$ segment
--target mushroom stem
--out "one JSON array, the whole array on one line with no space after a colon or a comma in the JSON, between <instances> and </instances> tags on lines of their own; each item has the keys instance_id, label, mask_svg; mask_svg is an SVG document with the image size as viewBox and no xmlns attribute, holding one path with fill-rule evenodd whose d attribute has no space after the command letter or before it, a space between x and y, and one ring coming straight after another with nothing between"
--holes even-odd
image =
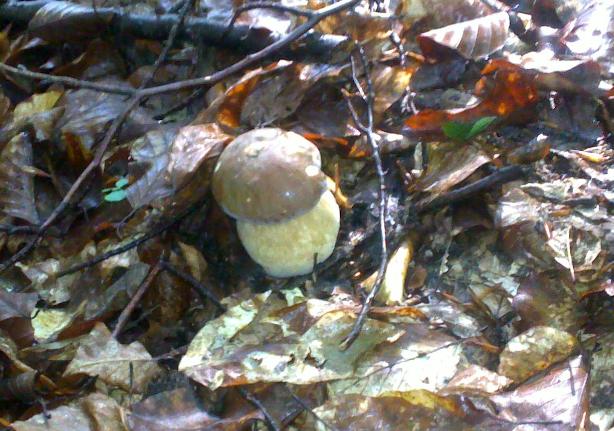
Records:
<instances>
[{"instance_id":1,"label":"mushroom stem","mask_svg":"<svg viewBox=\"0 0 614 431\"><path fill-rule=\"evenodd\" d=\"M286 277L307 274L313 270L314 260L314 255L317 255L317 263L324 261L332 254L338 234L340 221L340 210L331 191L326 191L314 207L306 213L286 221L274 223L257 223L241 220L237 220L237 229L240 240L251 258L263 267L268 274L275 277Z\"/></svg>"}]
</instances>

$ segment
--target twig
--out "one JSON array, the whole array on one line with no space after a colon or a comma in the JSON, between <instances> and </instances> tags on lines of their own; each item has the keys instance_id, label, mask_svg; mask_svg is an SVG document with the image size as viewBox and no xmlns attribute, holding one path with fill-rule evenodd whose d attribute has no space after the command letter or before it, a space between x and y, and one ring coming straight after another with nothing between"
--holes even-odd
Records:
<instances>
[{"instance_id":1,"label":"twig","mask_svg":"<svg viewBox=\"0 0 614 431\"><path fill-rule=\"evenodd\" d=\"M266 408L252 393L247 390L243 388L238 388L239 393L249 402L257 408L263 413L267 427L268 431L281 431L281 429L277 423L275 419Z\"/></svg>"},{"instance_id":2,"label":"twig","mask_svg":"<svg viewBox=\"0 0 614 431\"><path fill-rule=\"evenodd\" d=\"M197 293L201 298L205 298L212 302L219 310L223 312L227 310L226 308L212 292L200 282L190 275L184 272L179 270L172 265L166 261L162 261L162 268L170 273L175 276L183 280L192 286L192 287Z\"/></svg>"},{"instance_id":3,"label":"twig","mask_svg":"<svg viewBox=\"0 0 614 431\"><path fill-rule=\"evenodd\" d=\"M162 120L171 114L175 113L188 106L193 102L198 99L199 99L205 94L205 90L202 88L198 88L200 89L195 90L188 96L184 98L174 105L169 108L164 112L155 116L154 119L158 121Z\"/></svg>"},{"instance_id":4,"label":"twig","mask_svg":"<svg viewBox=\"0 0 614 431\"><path fill-rule=\"evenodd\" d=\"M0 273L9 268L29 253L37 244L41 239L47 230L67 207L73 197L92 172L98 168L103 159L106 150L121 127L127 117L134 107L138 105L145 96L142 95L143 88L152 80L157 69L164 62L177 33L177 29L173 28L169 33L169 37L165 44L165 48L161 53L150 72L137 91L131 97L121 113L115 119L106 133L102 141L98 146L92 160L76 180L65 195L60 203L51 213L39 228L35 236L26 245L7 260L0 265ZM182 18L184 18L192 1L187 1L184 7ZM145 238L142 242L152 237L145 234L144 238L135 241L136 245L140 244L139 240ZM95 262L94 264L106 259L115 254L111 254L108 256ZM64 271L57 276L65 275L71 272ZM178 20L176 27L180 26L183 20ZM83 266L81 269L88 266ZM74 267L68 270L73 270Z\"/></svg>"},{"instance_id":5,"label":"twig","mask_svg":"<svg viewBox=\"0 0 614 431\"><path fill-rule=\"evenodd\" d=\"M432 200L425 202L421 202L416 205L417 212L422 212L434 209L446 205L467 199L468 197L492 188L498 185L521 178L525 173L522 167L515 165L502 168L483 178L472 183L441 195Z\"/></svg>"},{"instance_id":6,"label":"twig","mask_svg":"<svg viewBox=\"0 0 614 431\"><path fill-rule=\"evenodd\" d=\"M64 85L68 87L89 89L107 93L125 95L131 95L135 94L137 90L131 87L106 84L83 80L65 76L59 76L35 72L24 69L11 66L4 63L0 63L0 70L8 73L35 80L41 80Z\"/></svg>"},{"instance_id":7,"label":"twig","mask_svg":"<svg viewBox=\"0 0 614 431\"><path fill-rule=\"evenodd\" d=\"M141 89L149 85L162 64L166 59L176 37L179 29L185 19L193 0L186 0L183 4L176 23L172 27L162 51L158 57L147 77L138 89L124 86L104 84L65 76L59 76L35 72L22 68L17 68L0 62L0 70L27 78L37 80L41 80L64 85L73 88L80 88L94 90L107 93L134 96ZM93 9L97 15L97 9L94 2Z\"/></svg>"},{"instance_id":8,"label":"twig","mask_svg":"<svg viewBox=\"0 0 614 431\"><path fill-rule=\"evenodd\" d=\"M173 226L182 220L190 214L202 206L203 202L201 201L194 205L193 205L183 212L169 221L153 229L149 232L144 234L138 238L124 245L111 250L82 263L75 265L57 273L55 277L59 278L64 276L95 265L112 257L132 249L159 235Z\"/></svg>"},{"instance_id":9,"label":"twig","mask_svg":"<svg viewBox=\"0 0 614 431\"><path fill-rule=\"evenodd\" d=\"M386 223L387 201L385 182L385 177L378 143L374 137L373 124L373 109L374 93L365 52L362 45L357 44L359 57L364 71L367 91L365 92L358 78L354 57L350 56L352 67L352 77L357 90L366 105L367 111L367 124L363 124L349 98L348 105L354 122L359 130L366 138L371 149L379 184L378 202L379 212L379 224L381 247L380 263L376 279L372 289L364 301L357 318L351 331L342 343L342 347L347 349L359 336L373 301L381 288L388 260Z\"/></svg>"},{"instance_id":10,"label":"twig","mask_svg":"<svg viewBox=\"0 0 614 431\"><path fill-rule=\"evenodd\" d=\"M145 88L152 82L155 77L155 75L161 66L165 61L176 38L180 28L183 24L189 11L191 8L194 0L184 0L184 2L179 13L179 18L176 24L173 25L166 41L163 46L163 48L152 68L146 80L144 80L139 89Z\"/></svg>"},{"instance_id":11,"label":"twig","mask_svg":"<svg viewBox=\"0 0 614 431\"><path fill-rule=\"evenodd\" d=\"M158 262L151 270L131 299L120 315L116 325L112 333L112 337L116 339L123 329L130 316L141 299L158 274L162 269L162 257Z\"/></svg>"},{"instance_id":12,"label":"twig","mask_svg":"<svg viewBox=\"0 0 614 431\"><path fill-rule=\"evenodd\" d=\"M286 389L294 400L296 402L307 412L313 416L316 420L322 424L328 429L335 431L340 431L336 428L325 421L317 414L313 410L310 406L309 406L299 397L291 390L287 384L284 384L285 389Z\"/></svg>"},{"instance_id":13,"label":"twig","mask_svg":"<svg viewBox=\"0 0 614 431\"><path fill-rule=\"evenodd\" d=\"M0 232L4 232L9 235L20 234L28 235L29 234L35 234L38 232L38 228L34 226L20 226L4 224L0 224Z\"/></svg>"},{"instance_id":14,"label":"twig","mask_svg":"<svg viewBox=\"0 0 614 431\"><path fill-rule=\"evenodd\" d=\"M92 160L73 184L60 203L52 212L40 227L37 235L33 238L21 249L0 265L0 274L26 256L38 243L46 230L53 224L61 213L65 210L80 187L94 170L98 168L103 159L105 152L131 110L143 99L155 95L208 85L213 85L257 63L270 55L295 41L313 28L318 22L327 17L357 4L361 0L342 0L327 7L317 10L307 22L299 26L283 38L255 53L250 55L228 67L205 77L187 80L138 90L128 102L125 108L113 122L99 145Z\"/></svg>"}]
</instances>

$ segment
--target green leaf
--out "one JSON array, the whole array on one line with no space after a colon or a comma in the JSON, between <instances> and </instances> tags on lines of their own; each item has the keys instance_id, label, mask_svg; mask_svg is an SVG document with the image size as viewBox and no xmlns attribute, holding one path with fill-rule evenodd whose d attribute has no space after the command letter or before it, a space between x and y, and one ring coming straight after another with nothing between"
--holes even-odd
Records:
<instances>
[{"instance_id":1,"label":"green leaf","mask_svg":"<svg viewBox=\"0 0 614 431\"><path fill-rule=\"evenodd\" d=\"M117 202L121 201L125 199L127 195L126 191L122 189L118 189L113 191L112 191L104 196L104 200L108 202Z\"/></svg>"},{"instance_id":2,"label":"green leaf","mask_svg":"<svg viewBox=\"0 0 614 431\"><path fill-rule=\"evenodd\" d=\"M470 123L448 122L442 125L442 129L445 135L450 138L456 140L466 140L473 125Z\"/></svg>"},{"instance_id":3,"label":"green leaf","mask_svg":"<svg viewBox=\"0 0 614 431\"><path fill-rule=\"evenodd\" d=\"M485 130L495 121L497 117L493 116L486 116L488 117L483 117L477 120L472 126L469 132L467 139L469 139L477 135Z\"/></svg>"},{"instance_id":4,"label":"green leaf","mask_svg":"<svg viewBox=\"0 0 614 431\"><path fill-rule=\"evenodd\" d=\"M123 188L128 185L129 181L124 177L122 177L115 183L115 187L119 189Z\"/></svg>"},{"instance_id":5,"label":"green leaf","mask_svg":"<svg viewBox=\"0 0 614 431\"><path fill-rule=\"evenodd\" d=\"M442 125L442 130L447 137L456 140L464 141L472 138L482 132L492 124L498 117L493 116L486 117L483 117L472 123L448 122Z\"/></svg>"}]
</instances>

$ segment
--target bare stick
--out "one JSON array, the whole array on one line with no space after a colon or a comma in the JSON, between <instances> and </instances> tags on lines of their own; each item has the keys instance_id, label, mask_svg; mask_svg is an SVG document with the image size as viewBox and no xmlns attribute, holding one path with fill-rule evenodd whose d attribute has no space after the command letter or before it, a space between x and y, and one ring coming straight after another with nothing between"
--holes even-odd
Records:
<instances>
[{"instance_id":1,"label":"bare stick","mask_svg":"<svg viewBox=\"0 0 614 431\"><path fill-rule=\"evenodd\" d=\"M184 272L179 270L172 265L168 261L163 261L162 264L163 269L167 271L173 275L181 279L191 285L193 289L201 298L205 298L212 302L219 310L223 312L227 310L226 308L219 300L209 289L196 279L190 275Z\"/></svg>"},{"instance_id":2,"label":"bare stick","mask_svg":"<svg viewBox=\"0 0 614 431\"><path fill-rule=\"evenodd\" d=\"M521 166L515 165L502 168L483 178L465 186L459 188L443 194L429 201L423 203L419 202L416 206L418 212L423 212L466 199L471 196L485 191L502 184L521 178L525 173Z\"/></svg>"},{"instance_id":3,"label":"bare stick","mask_svg":"<svg viewBox=\"0 0 614 431\"><path fill-rule=\"evenodd\" d=\"M25 69L13 67L4 63L0 63L0 70L8 73L35 80L41 80L64 85L73 88L81 88L93 90L106 93L126 95L134 95L137 90L129 86L122 86L99 83L83 80L65 76L58 76L30 71Z\"/></svg>"},{"instance_id":4,"label":"bare stick","mask_svg":"<svg viewBox=\"0 0 614 431\"><path fill-rule=\"evenodd\" d=\"M145 79L139 88L140 89L147 87L153 80L157 72L163 63L164 63L177 36L178 31L185 21L187 14L191 8L194 0L184 0L184 2L179 13L179 19L176 24L172 27L165 44L164 45L162 50L153 66L151 71L146 80Z\"/></svg>"},{"instance_id":5,"label":"bare stick","mask_svg":"<svg viewBox=\"0 0 614 431\"><path fill-rule=\"evenodd\" d=\"M222 40L220 36L228 27L226 23L214 19L191 16L178 32L177 39L190 41L198 40L210 46L216 46L246 53L259 51L271 42L283 39L285 35L273 33L266 38L261 37L259 29L244 25L236 25ZM101 20L101 28L105 28L108 34L126 34L139 39L165 40L172 27L179 19L178 15L171 11L164 14L144 14L126 11L121 8L98 7L94 8L81 3L79 10L73 13L89 17L97 15L109 19ZM331 53L348 43L349 39L345 35L324 34L313 32L302 39L301 43L286 47L280 54L285 57L298 58L316 58L322 62L327 61ZM4 22L27 24L33 18L40 8L51 2L50 0L9 0L0 2L0 19ZM70 19L72 12L67 10L65 18ZM181 6L173 8L178 10Z\"/></svg>"},{"instance_id":6,"label":"bare stick","mask_svg":"<svg viewBox=\"0 0 614 431\"><path fill-rule=\"evenodd\" d=\"M273 417L267 409L252 393L247 390L243 388L238 388L239 393L249 402L262 412L264 416L268 431L281 431L281 429Z\"/></svg>"},{"instance_id":7,"label":"bare stick","mask_svg":"<svg viewBox=\"0 0 614 431\"><path fill-rule=\"evenodd\" d=\"M386 222L386 200L385 173L383 168L379 146L375 138L375 134L373 130L373 113L374 91L368 67L368 62L363 47L357 43L359 57L364 70L366 85L366 93L359 79L354 57L350 56L352 67L352 77L357 90L367 107L367 124L363 124L349 98L348 105L354 122L359 130L366 138L371 150L379 183L378 203L379 213L379 224L381 247L380 263L376 279L372 289L365 299L354 325L351 331L342 343L342 347L347 349L359 336L373 301L380 289L383 281L388 260Z\"/></svg>"},{"instance_id":8,"label":"bare stick","mask_svg":"<svg viewBox=\"0 0 614 431\"><path fill-rule=\"evenodd\" d=\"M298 39L317 25L320 21L329 16L336 14L357 4L361 0L343 0L313 12L313 14L305 23L300 25L282 39L275 42L263 49L253 54L248 55L242 60L232 65L227 68L208 76L200 78L186 80L150 88L143 90L144 96L149 96L203 86L207 86L212 85L240 71L265 59L275 52L280 50Z\"/></svg>"},{"instance_id":9,"label":"bare stick","mask_svg":"<svg viewBox=\"0 0 614 431\"><path fill-rule=\"evenodd\" d=\"M112 333L112 337L116 339L123 329L130 316L158 274L162 269L161 258L155 266L151 270L143 281L126 307L119 316L117 323Z\"/></svg>"},{"instance_id":10,"label":"bare stick","mask_svg":"<svg viewBox=\"0 0 614 431\"><path fill-rule=\"evenodd\" d=\"M182 220L190 214L202 206L204 202L199 202L187 209L176 217L167 222L162 224L132 241L124 245L97 256L83 263L77 264L57 273L55 277L59 278L64 276L95 265L105 260L134 248L159 235L173 226Z\"/></svg>"}]
</instances>

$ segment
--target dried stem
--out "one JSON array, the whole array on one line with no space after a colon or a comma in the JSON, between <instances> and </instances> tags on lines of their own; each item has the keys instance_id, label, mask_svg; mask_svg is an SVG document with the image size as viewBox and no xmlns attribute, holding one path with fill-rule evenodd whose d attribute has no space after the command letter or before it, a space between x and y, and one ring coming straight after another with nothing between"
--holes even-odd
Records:
<instances>
[{"instance_id":1,"label":"dried stem","mask_svg":"<svg viewBox=\"0 0 614 431\"><path fill-rule=\"evenodd\" d=\"M173 226L195 211L203 205L202 201L193 205L183 212L169 221L164 223L148 232L124 245L111 250L82 263L75 265L57 273L55 277L59 278L64 276L95 265L112 257L132 249L159 235Z\"/></svg>"},{"instance_id":2,"label":"dried stem","mask_svg":"<svg viewBox=\"0 0 614 431\"><path fill-rule=\"evenodd\" d=\"M379 183L378 201L381 250L380 263L376 279L372 289L365 299L354 325L351 331L343 342L342 347L347 348L356 340L360 333L370 309L372 303L381 288L388 260L386 222L386 204L387 200L385 182L385 176L379 146L373 128L373 112L374 94L373 87L368 67L368 62L363 47L357 43L358 56L364 71L366 86L366 92L360 82L354 57L350 57L352 68L352 78L358 92L366 105L367 123L363 123L350 99L348 99L348 105L354 122L359 130L366 138L371 150Z\"/></svg>"},{"instance_id":3,"label":"dried stem","mask_svg":"<svg viewBox=\"0 0 614 431\"><path fill-rule=\"evenodd\" d=\"M112 333L112 337L116 339L123 329L129 318L132 313L156 277L162 269L162 259L161 257L157 264L152 268L135 293L128 304L119 316L117 323Z\"/></svg>"},{"instance_id":4,"label":"dried stem","mask_svg":"<svg viewBox=\"0 0 614 431\"><path fill-rule=\"evenodd\" d=\"M239 393L250 403L256 407L257 409L261 411L265 419L268 431L281 431L281 429L274 417L270 413L267 409L252 393L247 390L243 388L238 388Z\"/></svg>"},{"instance_id":5,"label":"dried stem","mask_svg":"<svg viewBox=\"0 0 614 431\"><path fill-rule=\"evenodd\" d=\"M470 184L443 194L429 201L424 202L419 202L416 206L417 212L423 212L466 199L471 196L485 191L501 184L521 178L525 173L522 167L517 166L510 166L499 169L487 176Z\"/></svg>"},{"instance_id":6,"label":"dried stem","mask_svg":"<svg viewBox=\"0 0 614 431\"><path fill-rule=\"evenodd\" d=\"M203 300L207 299L213 303L220 311L225 312L227 309L213 293L209 289L196 279L190 275L176 268L168 262L162 262L163 269L167 271L173 275L181 279L191 285L193 289Z\"/></svg>"},{"instance_id":7,"label":"dried stem","mask_svg":"<svg viewBox=\"0 0 614 431\"><path fill-rule=\"evenodd\" d=\"M59 76L35 72L24 69L11 66L4 63L0 63L0 70L8 74L12 74L27 78L34 80L40 80L63 85L72 88L80 88L93 90L106 93L126 95L134 95L137 90L128 86L122 86L99 83L63 76Z\"/></svg>"}]
</instances>

